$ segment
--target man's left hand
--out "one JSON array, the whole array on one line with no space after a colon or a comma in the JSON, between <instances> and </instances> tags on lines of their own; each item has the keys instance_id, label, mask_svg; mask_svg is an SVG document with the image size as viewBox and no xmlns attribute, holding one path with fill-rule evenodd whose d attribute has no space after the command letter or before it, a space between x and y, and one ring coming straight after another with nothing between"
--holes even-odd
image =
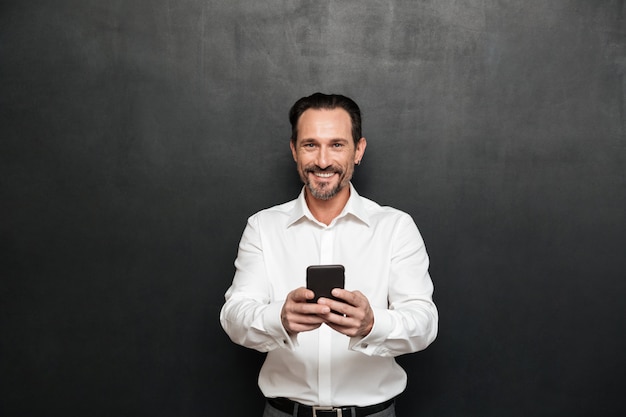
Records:
<instances>
[{"instance_id":1,"label":"man's left hand","mask_svg":"<svg viewBox=\"0 0 626 417\"><path fill-rule=\"evenodd\" d=\"M326 305L339 314L331 312L324 315L323 316L327 325L337 331L350 337L364 337L368 335L373 327L374 319L374 315L367 297L359 291L348 291L343 289L335 288L331 294L345 302L336 301L328 298L320 298L317 303Z\"/></svg>"}]
</instances>

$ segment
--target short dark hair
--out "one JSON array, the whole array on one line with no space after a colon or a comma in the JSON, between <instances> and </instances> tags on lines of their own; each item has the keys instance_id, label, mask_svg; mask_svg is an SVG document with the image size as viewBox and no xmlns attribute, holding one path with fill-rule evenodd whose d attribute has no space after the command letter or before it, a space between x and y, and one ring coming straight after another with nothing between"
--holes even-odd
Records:
<instances>
[{"instance_id":1,"label":"short dark hair","mask_svg":"<svg viewBox=\"0 0 626 417\"><path fill-rule=\"evenodd\" d=\"M321 109L332 110L338 108L345 110L349 115L351 120L353 141L354 141L355 147L362 136L361 129L361 113L357 104L351 99L345 96L337 94L331 94L329 95L318 92L309 96L300 98L291 108L289 112L289 119L292 127L291 140L295 145L297 138L297 125L300 117L307 109Z\"/></svg>"}]
</instances>

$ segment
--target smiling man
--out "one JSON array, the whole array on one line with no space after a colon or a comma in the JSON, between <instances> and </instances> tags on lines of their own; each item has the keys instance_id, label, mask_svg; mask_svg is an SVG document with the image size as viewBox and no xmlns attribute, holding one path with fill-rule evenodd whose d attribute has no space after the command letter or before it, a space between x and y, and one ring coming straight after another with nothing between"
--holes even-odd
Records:
<instances>
[{"instance_id":1,"label":"smiling man","mask_svg":"<svg viewBox=\"0 0 626 417\"><path fill-rule=\"evenodd\" d=\"M349 183L354 171L354 165L359 164L366 147L366 139L357 134L358 138L353 138L351 117L349 113L341 107L329 108L310 108L302 112L297 104L304 104L300 100L291 111L290 119L294 126L290 146L301 179L305 185L305 199L309 208L315 217L327 224L343 209L350 195Z\"/></svg>"},{"instance_id":2,"label":"smiling man","mask_svg":"<svg viewBox=\"0 0 626 417\"><path fill-rule=\"evenodd\" d=\"M312 197L322 200L330 200L343 190L345 194L354 170L354 163L358 164L363 155L366 145L366 138L359 138L353 143L351 128L351 122L349 114L341 108L332 109L309 109L302 114L296 124L296 136L292 137L291 146L292 153L302 180L305 184ZM297 135L301 137L298 142Z\"/></svg>"},{"instance_id":3,"label":"smiling man","mask_svg":"<svg viewBox=\"0 0 626 417\"><path fill-rule=\"evenodd\" d=\"M438 313L432 299L433 285L428 270L428 258L421 235L410 216L396 209L382 206L359 195L350 182L356 165L361 163L367 144L361 133L361 116L359 106L347 96L317 93L299 100L291 107L289 117L292 128L290 148L304 187L297 199L262 211L249 218L241 240L235 265L236 272L220 316L222 326L235 343L267 353L259 378L259 387L268 400L263 417L311 416L352 416L395 417L394 398L405 390L407 379L406 372L394 361L396 356L425 349L436 337L438 326ZM341 264L345 271L345 287L332 289L334 299L321 297L316 303L311 303L315 295L306 285L306 270L309 265Z\"/></svg>"}]
</instances>

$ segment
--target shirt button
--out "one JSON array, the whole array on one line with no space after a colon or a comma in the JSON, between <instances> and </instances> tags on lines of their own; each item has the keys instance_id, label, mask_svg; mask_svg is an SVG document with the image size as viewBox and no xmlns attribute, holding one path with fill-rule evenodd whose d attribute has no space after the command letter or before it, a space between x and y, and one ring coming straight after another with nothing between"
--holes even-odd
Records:
<instances>
[{"instance_id":1,"label":"shirt button","mask_svg":"<svg viewBox=\"0 0 626 417\"><path fill-rule=\"evenodd\" d=\"M362 343L361 346L362 348L366 349L369 345L366 343Z\"/></svg>"}]
</instances>

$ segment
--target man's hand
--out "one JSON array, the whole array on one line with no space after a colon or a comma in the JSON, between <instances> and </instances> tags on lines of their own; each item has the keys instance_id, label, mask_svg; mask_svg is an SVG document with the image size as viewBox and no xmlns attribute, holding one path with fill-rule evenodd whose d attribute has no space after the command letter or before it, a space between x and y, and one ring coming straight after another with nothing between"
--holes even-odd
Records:
<instances>
[{"instance_id":1,"label":"man's hand","mask_svg":"<svg viewBox=\"0 0 626 417\"><path fill-rule=\"evenodd\" d=\"M374 315L368 299L359 291L351 291L335 288L331 294L345 302L341 302L326 298L320 298L317 304L326 306L340 314L329 312L322 315L326 324L330 327L339 332L350 337L366 337L370 332L374 323Z\"/></svg>"},{"instance_id":2,"label":"man's hand","mask_svg":"<svg viewBox=\"0 0 626 417\"><path fill-rule=\"evenodd\" d=\"M292 335L302 332L314 330L324 323L326 315L330 314L330 308L322 304L312 303L306 301L315 297L313 291L300 287L290 292L287 296L281 312L281 322L288 333Z\"/></svg>"}]
</instances>

